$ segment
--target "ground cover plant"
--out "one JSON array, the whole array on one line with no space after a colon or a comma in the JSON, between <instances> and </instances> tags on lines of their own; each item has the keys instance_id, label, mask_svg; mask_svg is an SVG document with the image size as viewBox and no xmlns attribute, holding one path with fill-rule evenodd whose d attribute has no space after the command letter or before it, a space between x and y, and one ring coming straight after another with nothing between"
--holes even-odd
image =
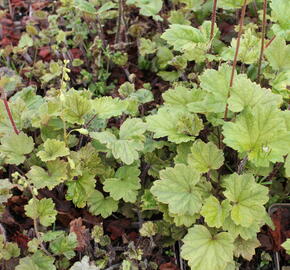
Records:
<instances>
[{"instance_id":1,"label":"ground cover plant","mask_svg":"<svg viewBox=\"0 0 290 270\"><path fill-rule=\"evenodd\" d=\"M290 113L289 109L290 75L290 0L70 0L50 1L0 0L0 246L0 269L32 270L162 269L223 270L246 269L274 269L273 252L279 252L282 266L289 262L289 212L278 212L270 218L266 211L272 203L289 202L290 178Z\"/></svg>"}]
</instances>

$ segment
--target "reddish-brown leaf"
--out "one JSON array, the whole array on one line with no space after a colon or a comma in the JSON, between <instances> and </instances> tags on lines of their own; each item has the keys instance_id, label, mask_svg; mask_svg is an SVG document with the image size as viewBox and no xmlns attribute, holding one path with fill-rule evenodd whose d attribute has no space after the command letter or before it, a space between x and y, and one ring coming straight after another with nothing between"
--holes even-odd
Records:
<instances>
[{"instance_id":1,"label":"reddish-brown leaf","mask_svg":"<svg viewBox=\"0 0 290 270\"><path fill-rule=\"evenodd\" d=\"M90 238L89 237L88 229L86 229L86 227L82 225L82 218L78 218L73 220L70 222L70 232L74 232L76 234L77 238L78 245L76 249L79 251L84 251L86 247L89 243Z\"/></svg>"}]
</instances>

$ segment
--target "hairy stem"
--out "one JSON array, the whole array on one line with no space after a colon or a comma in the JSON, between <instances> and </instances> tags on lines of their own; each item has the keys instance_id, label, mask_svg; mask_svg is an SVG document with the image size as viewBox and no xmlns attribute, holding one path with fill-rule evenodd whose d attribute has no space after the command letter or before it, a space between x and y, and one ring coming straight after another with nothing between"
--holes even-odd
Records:
<instances>
[{"instance_id":1,"label":"hairy stem","mask_svg":"<svg viewBox=\"0 0 290 270\"><path fill-rule=\"evenodd\" d=\"M263 12L262 29L261 46L259 60L258 65L258 69L257 80L260 84L261 80L261 68L262 62L264 51L265 36L266 28L266 20L267 4L267 0L264 0L263 5Z\"/></svg>"},{"instance_id":2,"label":"hairy stem","mask_svg":"<svg viewBox=\"0 0 290 270\"><path fill-rule=\"evenodd\" d=\"M236 68L238 55L239 51L240 45L241 36L243 31L244 21L246 10L247 4L247 0L244 0L244 3L242 9L240 21L239 26L239 30L237 40L236 48L233 62L231 74L230 81L230 88L228 94L228 99L230 96L231 88L232 88L234 80L234 76ZM224 115L224 120L228 119L227 118L228 110L228 102L227 102Z\"/></svg>"}]
</instances>

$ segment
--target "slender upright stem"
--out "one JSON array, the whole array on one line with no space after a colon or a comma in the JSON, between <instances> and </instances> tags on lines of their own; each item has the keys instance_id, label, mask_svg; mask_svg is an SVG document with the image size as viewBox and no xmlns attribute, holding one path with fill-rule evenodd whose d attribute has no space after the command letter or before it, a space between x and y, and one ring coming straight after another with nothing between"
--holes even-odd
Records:
<instances>
[{"instance_id":1,"label":"slender upright stem","mask_svg":"<svg viewBox=\"0 0 290 270\"><path fill-rule=\"evenodd\" d=\"M8 101L7 100L6 95L5 97L4 95L3 100L5 107L8 116L14 131L18 136L19 132L17 128L11 112Z\"/></svg>"},{"instance_id":2,"label":"slender upright stem","mask_svg":"<svg viewBox=\"0 0 290 270\"><path fill-rule=\"evenodd\" d=\"M261 46L259 60L258 65L258 69L257 80L260 84L261 80L261 76L260 78L261 72L261 68L264 51L264 49L266 26L267 21L266 23L267 4L267 0L264 0L263 5L263 12L262 29Z\"/></svg>"},{"instance_id":3,"label":"slender upright stem","mask_svg":"<svg viewBox=\"0 0 290 270\"><path fill-rule=\"evenodd\" d=\"M211 20L211 29L210 36L210 40L212 40L214 35L214 30L216 19L216 14L217 4L217 0L214 0L212 13Z\"/></svg>"},{"instance_id":4,"label":"slender upright stem","mask_svg":"<svg viewBox=\"0 0 290 270\"><path fill-rule=\"evenodd\" d=\"M247 0L244 0L244 3L242 9L241 16L239 24L239 30L237 40L236 48L231 72L230 83L229 87L230 87L228 94L228 98L230 97L230 93L231 89L233 86L234 78L237 62L240 45L241 36L243 31L244 21L246 10L247 4ZM228 102L227 102L224 115L224 120L228 119L227 118L228 110Z\"/></svg>"}]
</instances>

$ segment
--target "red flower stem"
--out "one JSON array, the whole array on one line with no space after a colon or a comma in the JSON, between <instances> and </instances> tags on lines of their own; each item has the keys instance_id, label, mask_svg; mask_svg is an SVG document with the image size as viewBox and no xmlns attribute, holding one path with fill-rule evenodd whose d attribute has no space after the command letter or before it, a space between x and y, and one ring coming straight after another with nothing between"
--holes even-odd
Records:
<instances>
[{"instance_id":1,"label":"red flower stem","mask_svg":"<svg viewBox=\"0 0 290 270\"><path fill-rule=\"evenodd\" d=\"M8 116L14 131L18 136L19 132L14 121L9 105L8 101L7 100L5 96L3 99L3 100Z\"/></svg>"},{"instance_id":2,"label":"red flower stem","mask_svg":"<svg viewBox=\"0 0 290 270\"><path fill-rule=\"evenodd\" d=\"M245 14L246 12L247 0L244 0L244 3L242 9L240 21L239 26L239 30L237 40L236 48L231 72L230 83L229 87L230 87L228 94L228 99L230 96L230 91L233 85L234 80L234 76L236 68L238 55L240 46L241 35L242 35L244 23ZM227 118L228 110L228 103L227 101L224 116L224 120L228 119Z\"/></svg>"}]
</instances>

